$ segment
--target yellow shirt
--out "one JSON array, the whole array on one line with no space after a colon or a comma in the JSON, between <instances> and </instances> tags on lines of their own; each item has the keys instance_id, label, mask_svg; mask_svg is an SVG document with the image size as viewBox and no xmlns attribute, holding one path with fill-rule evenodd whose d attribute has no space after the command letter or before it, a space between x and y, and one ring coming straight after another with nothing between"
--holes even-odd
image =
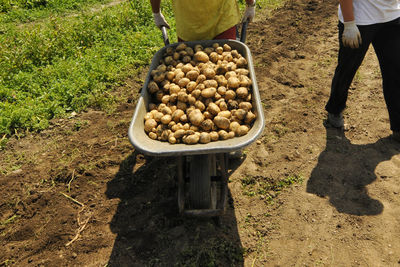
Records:
<instances>
[{"instance_id":1,"label":"yellow shirt","mask_svg":"<svg viewBox=\"0 0 400 267\"><path fill-rule=\"evenodd\" d=\"M173 7L176 23L177 36L186 41L201 40L205 40L212 39L240 22L240 11L236 0L173 0Z\"/></svg>"}]
</instances>

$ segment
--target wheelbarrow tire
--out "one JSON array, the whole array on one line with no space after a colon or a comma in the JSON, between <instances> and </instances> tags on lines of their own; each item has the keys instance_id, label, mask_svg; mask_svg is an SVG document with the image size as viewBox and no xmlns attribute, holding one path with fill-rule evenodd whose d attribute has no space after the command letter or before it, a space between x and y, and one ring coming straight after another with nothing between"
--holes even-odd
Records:
<instances>
[{"instance_id":1,"label":"wheelbarrow tire","mask_svg":"<svg viewBox=\"0 0 400 267\"><path fill-rule=\"evenodd\" d=\"M211 185L210 166L211 162L208 154L204 155L196 155L191 159L190 168L190 186L189 184L190 197L189 197L191 205L193 209L209 209L211 205Z\"/></svg>"}]
</instances>

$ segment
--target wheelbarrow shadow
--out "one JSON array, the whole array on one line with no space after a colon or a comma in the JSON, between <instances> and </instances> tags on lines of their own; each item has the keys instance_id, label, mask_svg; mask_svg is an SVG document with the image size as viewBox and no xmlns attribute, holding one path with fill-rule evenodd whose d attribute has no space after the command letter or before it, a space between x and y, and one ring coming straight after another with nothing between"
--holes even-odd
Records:
<instances>
[{"instance_id":1,"label":"wheelbarrow shadow","mask_svg":"<svg viewBox=\"0 0 400 267\"><path fill-rule=\"evenodd\" d=\"M120 202L116 212L110 224L111 231L116 234L114 245L107 266L183 266L187 265L202 266L243 266L243 249L238 232L236 219L234 213L233 201L229 201L230 195L228 191L228 205L225 213L221 218L221 224L216 224L213 219L191 218L180 216L178 208L178 190L176 178L176 158L170 157L146 157L135 152L123 160L114 179L107 184L106 196L110 199L119 198Z\"/></svg>"},{"instance_id":2,"label":"wheelbarrow shadow","mask_svg":"<svg viewBox=\"0 0 400 267\"><path fill-rule=\"evenodd\" d=\"M368 193L366 186L377 179L375 172L376 167L379 163L391 159L392 155L400 154L400 145L389 138L383 138L374 143L361 145L353 144L349 141L341 130L334 128L326 128L326 148L320 155L318 159L318 163L311 173L311 176L307 183L307 192L315 194L321 197L328 197L331 204L340 212L355 215L376 215L382 213L384 206L380 201L371 197Z\"/></svg>"}]
</instances>

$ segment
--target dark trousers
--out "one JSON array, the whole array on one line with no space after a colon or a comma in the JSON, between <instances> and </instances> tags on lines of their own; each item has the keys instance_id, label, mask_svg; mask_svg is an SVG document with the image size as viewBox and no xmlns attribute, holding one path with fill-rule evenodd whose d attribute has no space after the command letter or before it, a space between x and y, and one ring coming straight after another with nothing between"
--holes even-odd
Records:
<instances>
[{"instance_id":1,"label":"dark trousers","mask_svg":"<svg viewBox=\"0 0 400 267\"><path fill-rule=\"evenodd\" d=\"M345 109L349 88L358 68L361 64L370 45L372 43L380 65L383 83L383 92L389 115L391 131L400 131L400 18L386 23L384 23L362 26L358 26L362 40L362 45L356 49L342 46L342 34L345 26L339 22L339 42L340 46L338 56L338 62L332 82L330 97L325 108L330 113L338 114Z\"/></svg>"}]
</instances>

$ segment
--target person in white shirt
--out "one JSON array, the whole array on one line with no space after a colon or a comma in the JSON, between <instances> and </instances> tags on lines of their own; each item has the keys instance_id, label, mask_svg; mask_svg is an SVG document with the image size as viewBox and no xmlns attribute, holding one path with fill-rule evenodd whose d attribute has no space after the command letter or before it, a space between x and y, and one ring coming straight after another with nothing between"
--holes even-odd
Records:
<instances>
[{"instance_id":1,"label":"person in white shirt","mask_svg":"<svg viewBox=\"0 0 400 267\"><path fill-rule=\"evenodd\" d=\"M348 90L356 72L361 64L370 45L372 43L379 62L383 81L383 92L389 115L390 126L393 133L392 137L396 140L400 142L400 0L339 0L339 8L338 12L339 20L339 46L338 61L331 86L331 92L330 97L325 107L328 112L328 122L333 126L339 128L343 127L344 123L342 113L345 108L348 95Z\"/></svg>"}]
</instances>

